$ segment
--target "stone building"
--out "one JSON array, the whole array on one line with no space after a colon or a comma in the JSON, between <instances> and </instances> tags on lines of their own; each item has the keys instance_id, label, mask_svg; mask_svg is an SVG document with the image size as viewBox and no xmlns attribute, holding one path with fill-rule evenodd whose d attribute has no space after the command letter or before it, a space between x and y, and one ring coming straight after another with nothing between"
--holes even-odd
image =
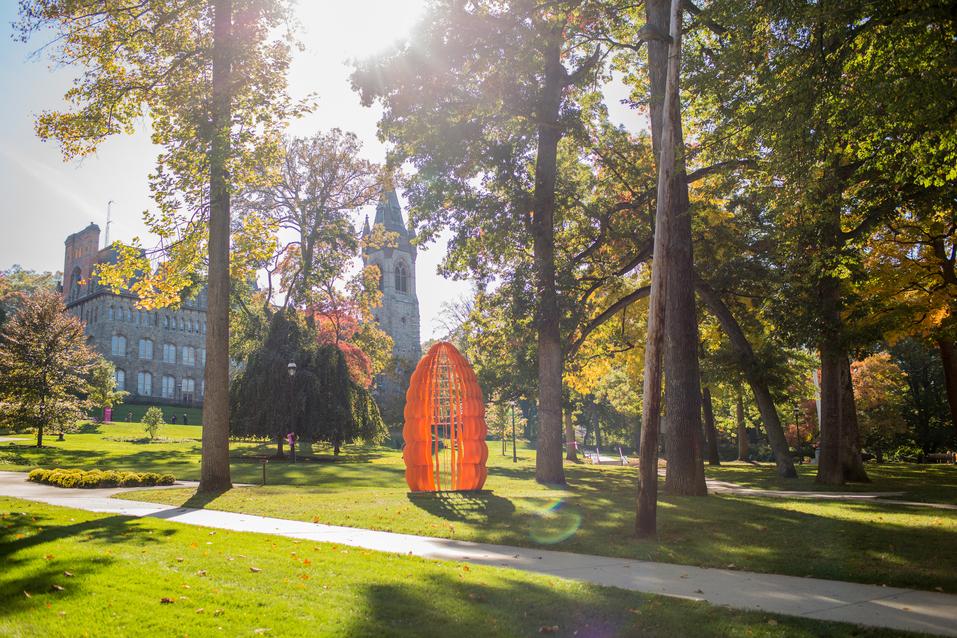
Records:
<instances>
[{"instance_id":1,"label":"stone building","mask_svg":"<svg viewBox=\"0 0 957 638\"><path fill-rule=\"evenodd\" d=\"M116 294L96 281L94 270L98 263L115 263L116 255L111 248L99 248L100 228L92 223L84 229L69 236L65 242L64 278L62 292L67 311L83 320L92 346L116 366L117 387L130 392L126 402L201 406L204 393L203 383L205 362L206 294L204 289L193 299L184 300L179 308L148 311L136 308L136 296L126 291Z\"/></svg>"},{"instance_id":2,"label":"stone building","mask_svg":"<svg viewBox=\"0 0 957 638\"><path fill-rule=\"evenodd\" d=\"M374 264L379 267L382 302L373 312L382 329L393 338L394 368L380 375L376 382L379 404L387 421L401 420L401 410L409 376L421 357L419 304L416 289L416 249L411 242L411 235L403 219L400 205L395 191L390 189L384 192L377 206L374 224L383 226L386 231L398 233L396 245L366 250L363 256L364 265ZM367 217L363 231L364 236L372 232Z\"/></svg>"}]
</instances>

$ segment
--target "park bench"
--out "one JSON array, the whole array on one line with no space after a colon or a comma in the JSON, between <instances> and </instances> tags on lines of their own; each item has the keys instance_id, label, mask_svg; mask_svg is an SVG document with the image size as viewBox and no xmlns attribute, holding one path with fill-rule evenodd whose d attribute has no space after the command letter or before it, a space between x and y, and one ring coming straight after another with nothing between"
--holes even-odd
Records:
<instances>
[{"instance_id":1,"label":"park bench","mask_svg":"<svg viewBox=\"0 0 957 638\"><path fill-rule=\"evenodd\" d=\"M955 463L955 452L944 452L942 453L933 453L925 455L925 461L928 463Z\"/></svg>"}]
</instances>

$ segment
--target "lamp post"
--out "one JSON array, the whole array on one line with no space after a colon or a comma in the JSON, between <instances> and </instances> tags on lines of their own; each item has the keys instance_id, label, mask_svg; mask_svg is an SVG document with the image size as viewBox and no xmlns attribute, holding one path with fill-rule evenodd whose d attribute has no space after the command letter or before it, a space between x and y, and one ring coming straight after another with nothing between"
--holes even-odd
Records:
<instances>
[{"instance_id":1,"label":"lamp post","mask_svg":"<svg viewBox=\"0 0 957 638\"><path fill-rule=\"evenodd\" d=\"M297 371L297 365L293 362L289 362L287 366L287 372L289 377L290 397L289 404L292 411L293 409L293 380ZM290 440L290 444L292 456L292 463L296 464L296 446L295 423L294 416L291 420L292 431L291 432L292 436Z\"/></svg>"},{"instance_id":2,"label":"lamp post","mask_svg":"<svg viewBox=\"0 0 957 638\"><path fill-rule=\"evenodd\" d=\"M796 402L793 406L793 412L795 423L797 442L797 448L801 465L803 463L803 442L801 437L800 422L800 410L799 406Z\"/></svg>"},{"instance_id":3,"label":"lamp post","mask_svg":"<svg viewBox=\"0 0 957 638\"><path fill-rule=\"evenodd\" d=\"M515 419L515 406L513 401L511 406L512 428L512 443L513 459L513 463L517 463L517 451L515 446L516 442Z\"/></svg>"}]
</instances>

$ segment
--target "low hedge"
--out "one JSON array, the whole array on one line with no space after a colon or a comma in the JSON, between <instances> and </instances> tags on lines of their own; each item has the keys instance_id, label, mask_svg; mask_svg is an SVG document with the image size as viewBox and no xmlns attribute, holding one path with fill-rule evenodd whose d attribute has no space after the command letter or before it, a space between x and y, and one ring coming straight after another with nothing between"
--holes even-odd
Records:
<instances>
[{"instance_id":1,"label":"low hedge","mask_svg":"<svg viewBox=\"0 0 957 638\"><path fill-rule=\"evenodd\" d=\"M33 469L28 476L29 481L51 485L64 488L98 488L121 487L137 487L163 485L171 485L176 481L172 474L160 474L152 472L146 472L142 473L110 470L100 470L58 469Z\"/></svg>"}]
</instances>

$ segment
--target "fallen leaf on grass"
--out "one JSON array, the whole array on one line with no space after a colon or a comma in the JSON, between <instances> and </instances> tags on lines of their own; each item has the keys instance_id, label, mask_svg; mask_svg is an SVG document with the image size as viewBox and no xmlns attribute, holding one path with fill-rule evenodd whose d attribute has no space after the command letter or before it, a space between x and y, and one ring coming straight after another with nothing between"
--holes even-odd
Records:
<instances>
[{"instance_id":1,"label":"fallen leaf on grass","mask_svg":"<svg viewBox=\"0 0 957 638\"><path fill-rule=\"evenodd\" d=\"M558 625L549 625L539 627L539 634L549 634L556 633L560 630Z\"/></svg>"},{"instance_id":2,"label":"fallen leaf on grass","mask_svg":"<svg viewBox=\"0 0 957 638\"><path fill-rule=\"evenodd\" d=\"M775 626L778 624L778 621L774 619L769 619L767 622L768 625Z\"/></svg>"},{"instance_id":3,"label":"fallen leaf on grass","mask_svg":"<svg viewBox=\"0 0 957 638\"><path fill-rule=\"evenodd\" d=\"M183 562L184 560L184 558L182 557L176 557L175 561L176 560L178 562Z\"/></svg>"},{"instance_id":4,"label":"fallen leaf on grass","mask_svg":"<svg viewBox=\"0 0 957 638\"><path fill-rule=\"evenodd\" d=\"M207 575L207 571L205 570L198 570L197 572L197 576L203 577Z\"/></svg>"},{"instance_id":5,"label":"fallen leaf on grass","mask_svg":"<svg viewBox=\"0 0 957 638\"><path fill-rule=\"evenodd\" d=\"M222 609L216 609L213 613L214 616L221 616L224 612L224 610Z\"/></svg>"},{"instance_id":6,"label":"fallen leaf on grass","mask_svg":"<svg viewBox=\"0 0 957 638\"><path fill-rule=\"evenodd\" d=\"M24 589L23 594L24 594L26 598L32 598L32 595L28 592L25 590Z\"/></svg>"},{"instance_id":7,"label":"fallen leaf on grass","mask_svg":"<svg viewBox=\"0 0 957 638\"><path fill-rule=\"evenodd\" d=\"M174 603L174 599L169 597L164 597L160 599L161 604L170 604Z\"/></svg>"},{"instance_id":8,"label":"fallen leaf on grass","mask_svg":"<svg viewBox=\"0 0 957 638\"><path fill-rule=\"evenodd\" d=\"M60 585L56 584L52 584L51 587L51 591L64 591L64 587Z\"/></svg>"},{"instance_id":9,"label":"fallen leaf on grass","mask_svg":"<svg viewBox=\"0 0 957 638\"><path fill-rule=\"evenodd\" d=\"M257 573L261 572L262 571L260 568L256 567L250 567L250 572Z\"/></svg>"},{"instance_id":10,"label":"fallen leaf on grass","mask_svg":"<svg viewBox=\"0 0 957 638\"><path fill-rule=\"evenodd\" d=\"M469 593L468 595L469 599L478 602L485 602L486 599L482 596L474 593Z\"/></svg>"},{"instance_id":11,"label":"fallen leaf on grass","mask_svg":"<svg viewBox=\"0 0 957 638\"><path fill-rule=\"evenodd\" d=\"M74 575L73 573L68 571L64 571L63 574L66 577L73 577Z\"/></svg>"},{"instance_id":12,"label":"fallen leaf on grass","mask_svg":"<svg viewBox=\"0 0 957 638\"><path fill-rule=\"evenodd\" d=\"M196 613L199 614L204 613L204 608L198 608L197 610L196 608Z\"/></svg>"}]
</instances>

